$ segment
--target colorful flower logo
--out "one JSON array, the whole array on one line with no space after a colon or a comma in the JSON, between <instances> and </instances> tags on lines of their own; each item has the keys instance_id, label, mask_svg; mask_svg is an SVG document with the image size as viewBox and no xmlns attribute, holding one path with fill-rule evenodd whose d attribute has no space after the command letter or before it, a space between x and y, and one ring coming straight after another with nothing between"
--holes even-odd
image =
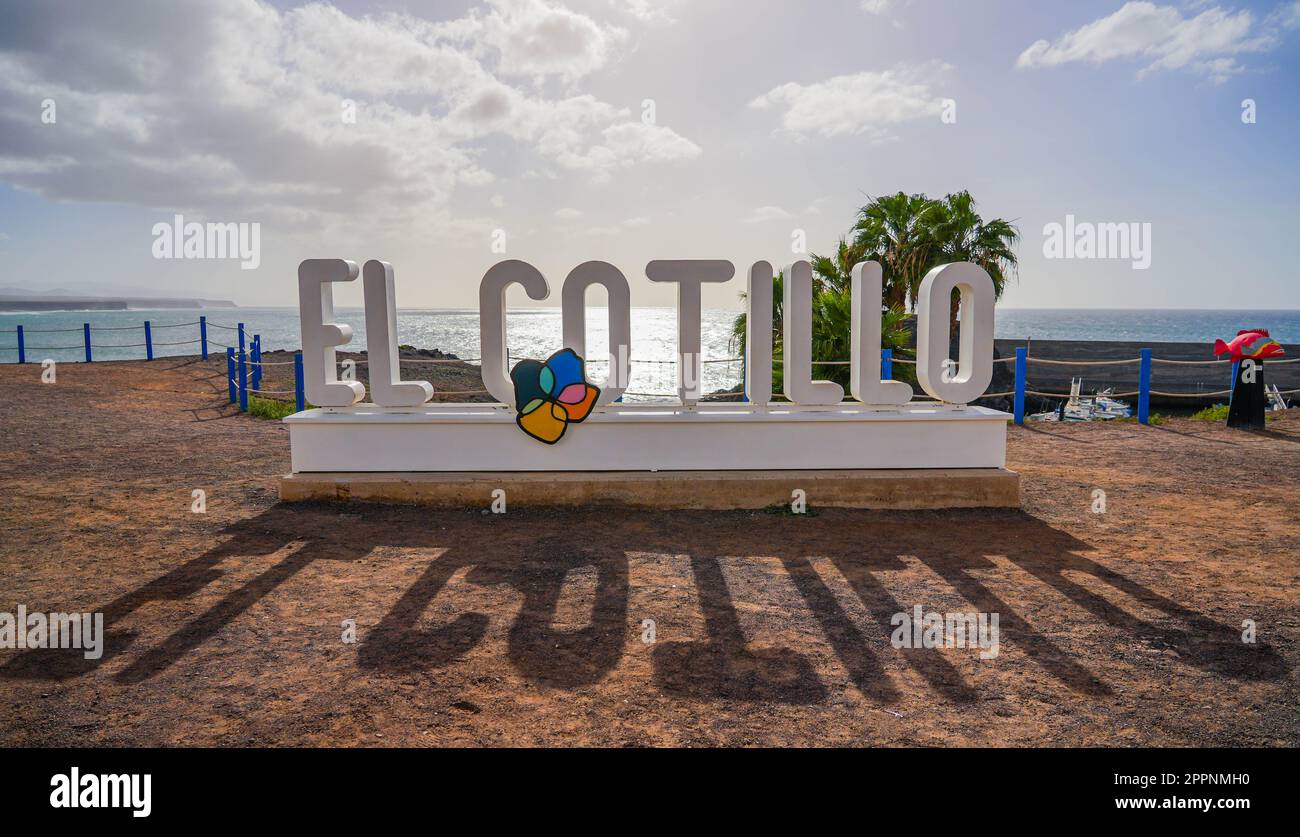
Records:
<instances>
[{"instance_id":1,"label":"colorful flower logo","mask_svg":"<svg viewBox=\"0 0 1300 837\"><path fill-rule=\"evenodd\" d=\"M562 349L554 354L544 363L534 360L523 360L516 364L511 373L515 391L517 414L516 423L529 436L549 444L555 444L564 434L568 424L582 422L589 415L601 391L586 381L584 360L570 349Z\"/></svg>"}]
</instances>

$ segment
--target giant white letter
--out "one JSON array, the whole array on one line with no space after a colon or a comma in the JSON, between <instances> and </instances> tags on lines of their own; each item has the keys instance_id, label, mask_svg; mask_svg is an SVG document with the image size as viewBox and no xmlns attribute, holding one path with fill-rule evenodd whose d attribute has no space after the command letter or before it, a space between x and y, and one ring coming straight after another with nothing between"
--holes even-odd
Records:
<instances>
[{"instance_id":1,"label":"giant white letter","mask_svg":"<svg viewBox=\"0 0 1300 837\"><path fill-rule=\"evenodd\" d=\"M794 403L808 405L831 405L843 401L844 389L832 381L812 381L812 303L811 264L806 260L799 260L785 268L783 284L783 390L787 398Z\"/></svg>"},{"instance_id":2,"label":"giant white letter","mask_svg":"<svg viewBox=\"0 0 1300 837\"><path fill-rule=\"evenodd\" d=\"M340 259L308 259L299 264L300 319L303 354L305 397L308 402L321 407L349 406L362 400L365 395L365 387L358 381L338 382L335 347L349 343L354 335L351 326L332 322L334 318L332 288L326 283L354 281L359 273L356 263Z\"/></svg>"},{"instance_id":3,"label":"giant white letter","mask_svg":"<svg viewBox=\"0 0 1300 837\"><path fill-rule=\"evenodd\" d=\"M396 316L394 274L391 264L376 260L368 260L363 267L363 281L371 400L378 405L388 407L416 406L429 400L434 388L426 381L401 382L396 329Z\"/></svg>"},{"instance_id":4,"label":"giant white letter","mask_svg":"<svg viewBox=\"0 0 1300 837\"><path fill-rule=\"evenodd\" d=\"M922 388L936 400L964 404L982 397L992 379L995 291L993 281L982 268L968 261L943 265L930 270L920 285L918 300L917 378ZM950 358L950 300L953 289L960 289L960 345L957 371L944 381L944 362Z\"/></svg>"},{"instance_id":5,"label":"giant white letter","mask_svg":"<svg viewBox=\"0 0 1300 837\"><path fill-rule=\"evenodd\" d=\"M507 369L506 326L506 288L515 283L521 284L531 299L540 301L549 297L549 286L544 276L529 263L514 259L501 261L488 270L480 283L480 324L481 350L480 354L481 374L485 389L499 402L514 405L514 388Z\"/></svg>"},{"instance_id":6,"label":"giant white letter","mask_svg":"<svg viewBox=\"0 0 1300 837\"><path fill-rule=\"evenodd\" d=\"M653 282L677 282L678 361L678 382L679 398L684 406L699 401L702 385L701 330L701 284L707 282L717 283L729 281L734 274L734 264L724 260L654 260L646 265L646 275Z\"/></svg>"},{"instance_id":7,"label":"giant white letter","mask_svg":"<svg viewBox=\"0 0 1300 837\"><path fill-rule=\"evenodd\" d=\"M631 342L630 313L630 289L625 277L614 265L601 261L588 261L579 265L568 274L562 287L562 314L564 346L587 360L585 325L585 295L587 288L594 284L600 284L606 289L608 300L609 361L607 379L600 385L601 393L598 404L608 404L620 397L627 388L630 377L630 348Z\"/></svg>"},{"instance_id":8,"label":"giant white letter","mask_svg":"<svg viewBox=\"0 0 1300 837\"><path fill-rule=\"evenodd\" d=\"M770 403L772 392L772 331L773 267L768 261L760 261L752 264L749 276L747 294L745 382L746 393L750 404L762 407Z\"/></svg>"},{"instance_id":9,"label":"giant white letter","mask_svg":"<svg viewBox=\"0 0 1300 837\"><path fill-rule=\"evenodd\" d=\"M851 359L850 381L853 397L864 404L903 405L911 400L913 393L911 386L905 382L881 380L881 333L883 290L883 277L881 265L876 261L855 264L851 273Z\"/></svg>"}]
</instances>

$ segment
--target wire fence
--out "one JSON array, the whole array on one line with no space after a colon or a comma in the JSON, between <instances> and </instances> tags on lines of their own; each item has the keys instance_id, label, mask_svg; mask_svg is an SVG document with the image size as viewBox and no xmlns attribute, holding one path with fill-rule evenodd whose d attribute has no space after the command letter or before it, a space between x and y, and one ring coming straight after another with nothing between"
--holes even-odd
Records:
<instances>
[{"instance_id":1,"label":"wire fence","mask_svg":"<svg viewBox=\"0 0 1300 837\"><path fill-rule=\"evenodd\" d=\"M298 410L306 408L301 351L290 360L263 361L260 334L247 335L243 322L233 325L209 321L205 315L195 321L154 325L148 320L137 326L95 326L85 322L81 328L27 329L20 325L0 332L16 335L16 346L0 348L0 353L17 353L17 363L26 363L28 351L43 352L83 349L86 362L94 362L94 351L144 348L146 360L154 359L154 347L199 346L201 357L207 361L211 346L226 350L230 401L246 411L250 396L284 399L292 397ZM1152 349L1142 349L1138 357L1107 360L1087 360L1032 357L1026 348L1017 348L1013 356L992 359L993 364L1014 364L1015 389L982 394L982 398L1012 398L1014 421L1023 423L1026 396L1067 400L1079 394L1074 392L1052 392L1029 387L1028 364L1062 367L1113 367L1131 365L1138 366L1138 388L1109 393L1113 398L1138 397L1138 421L1148 424L1150 396L1177 399L1205 399L1231 395L1232 389L1181 393L1152 387L1153 364L1172 366L1215 366L1233 363L1232 359L1181 359L1152 357ZM294 366L295 389L291 390L261 388L265 367ZM28 334L64 334L82 332L82 343L56 346L29 346L25 340ZM93 341L92 333L143 331L143 343L99 343ZM198 326L199 336L189 340L154 341L153 330L187 328ZM442 365L480 362L480 358L399 358L401 365ZM892 364L915 365L916 359L895 357L891 349L881 351L881 380L892 379ZM677 392L644 392L625 390L624 395L649 398L677 398ZM439 397L488 395L485 389L437 391ZM703 359L702 364L745 364L744 356ZM235 343L224 343L209 336L210 327L235 334ZM630 359L629 363L659 366L678 364L678 360ZM847 366L853 363L849 360L812 361L812 366ZM1269 359L1269 366L1298 363L1300 358ZM368 365L368 360L340 360L344 368ZM1280 396L1300 394L1300 389L1272 390ZM593 365L610 364L607 358L586 361ZM944 367L956 363L945 359ZM507 353L507 361L518 359Z\"/></svg>"}]
</instances>

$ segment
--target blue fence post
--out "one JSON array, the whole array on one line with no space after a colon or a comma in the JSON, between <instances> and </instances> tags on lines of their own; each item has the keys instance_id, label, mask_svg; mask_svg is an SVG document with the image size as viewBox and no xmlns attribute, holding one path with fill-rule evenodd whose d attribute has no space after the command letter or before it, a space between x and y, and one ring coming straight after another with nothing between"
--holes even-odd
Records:
<instances>
[{"instance_id":1,"label":"blue fence post","mask_svg":"<svg viewBox=\"0 0 1300 837\"><path fill-rule=\"evenodd\" d=\"M85 352L85 358L86 362L92 362L91 330L89 322L83 325Z\"/></svg>"},{"instance_id":2,"label":"blue fence post","mask_svg":"<svg viewBox=\"0 0 1300 837\"><path fill-rule=\"evenodd\" d=\"M251 356L253 364L252 371L252 384L251 388L256 391L261 389L262 374L261 357L260 335L254 335L252 342Z\"/></svg>"},{"instance_id":3,"label":"blue fence post","mask_svg":"<svg viewBox=\"0 0 1300 837\"><path fill-rule=\"evenodd\" d=\"M144 323L145 341L147 360L154 360L152 343L151 328L151 323L147 319Z\"/></svg>"},{"instance_id":4,"label":"blue fence post","mask_svg":"<svg viewBox=\"0 0 1300 837\"><path fill-rule=\"evenodd\" d=\"M1138 412L1138 423L1145 425L1149 423L1149 407L1152 355L1152 348L1140 349L1139 395Z\"/></svg>"},{"instance_id":5,"label":"blue fence post","mask_svg":"<svg viewBox=\"0 0 1300 837\"><path fill-rule=\"evenodd\" d=\"M305 410L304 376L303 361L301 352L296 352L294 358L295 390L295 404L297 413Z\"/></svg>"},{"instance_id":6,"label":"blue fence post","mask_svg":"<svg viewBox=\"0 0 1300 837\"><path fill-rule=\"evenodd\" d=\"M244 323L241 322L237 324L238 338L238 349L241 353L245 351L245 334Z\"/></svg>"},{"instance_id":7,"label":"blue fence post","mask_svg":"<svg viewBox=\"0 0 1300 837\"><path fill-rule=\"evenodd\" d=\"M881 350L881 380L892 380L892 348L885 348Z\"/></svg>"},{"instance_id":8,"label":"blue fence post","mask_svg":"<svg viewBox=\"0 0 1300 837\"><path fill-rule=\"evenodd\" d=\"M1025 395L1027 376L1027 347L1017 347L1015 357L1015 380L1014 403L1014 424L1019 425L1024 425L1025 403Z\"/></svg>"},{"instance_id":9,"label":"blue fence post","mask_svg":"<svg viewBox=\"0 0 1300 837\"><path fill-rule=\"evenodd\" d=\"M247 369L246 352L242 349L238 352L237 367L237 383L239 402L239 408L241 412L247 412L248 408L248 390Z\"/></svg>"},{"instance_id":10,"label":"blue fence post","mask_svg":"<svg viewBox=\"0 0 1300 837\"><path fill-rule=\"evenodd\" d=\"M237 399L235 377L236 373L235 352L234 348L227 348L226 352L227 366L227 375L229 402L234 404Z\"/></svg>"},{"instance_id":11,"label":"blue fence post","mask_svg":"<svg viewBox=\"0 0 1300 837\"><path fill-rule=\"evenodd\" d=\"M22 325L17 325L17 338L18 360L19 363L26 363L25 353L24 330Z\"/></svg>"},{"instance_id":12,"label":"blue fence post","mask_svg":"<svg viewBox=\"0 0 1300 837\"><path fill-rule=\"evenodd\" d=\"M205 316L200 316L200 338L202 359L207 361L208 355L207 321Z\"/></svg>"}]
</instances>

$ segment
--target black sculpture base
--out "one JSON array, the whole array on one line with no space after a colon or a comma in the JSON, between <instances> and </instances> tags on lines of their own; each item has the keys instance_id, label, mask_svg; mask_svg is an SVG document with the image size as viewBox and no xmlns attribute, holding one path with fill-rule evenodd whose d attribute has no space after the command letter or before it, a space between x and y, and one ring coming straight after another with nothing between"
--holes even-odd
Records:
<instances>
[{"instance_id":1,"label":"black sculpture base","mask_svg":"<svg viewBox=\"0 0 1300 837\"><path fill-rule=\"evenodd\" d=\"M1263 429L1265 425L1265 414L1267 406L1267 397L1264 384L1263 361L1244 359L1237 364L1227 421L1227 427L1247 429Z\"/></svg>"}]
</instances>

